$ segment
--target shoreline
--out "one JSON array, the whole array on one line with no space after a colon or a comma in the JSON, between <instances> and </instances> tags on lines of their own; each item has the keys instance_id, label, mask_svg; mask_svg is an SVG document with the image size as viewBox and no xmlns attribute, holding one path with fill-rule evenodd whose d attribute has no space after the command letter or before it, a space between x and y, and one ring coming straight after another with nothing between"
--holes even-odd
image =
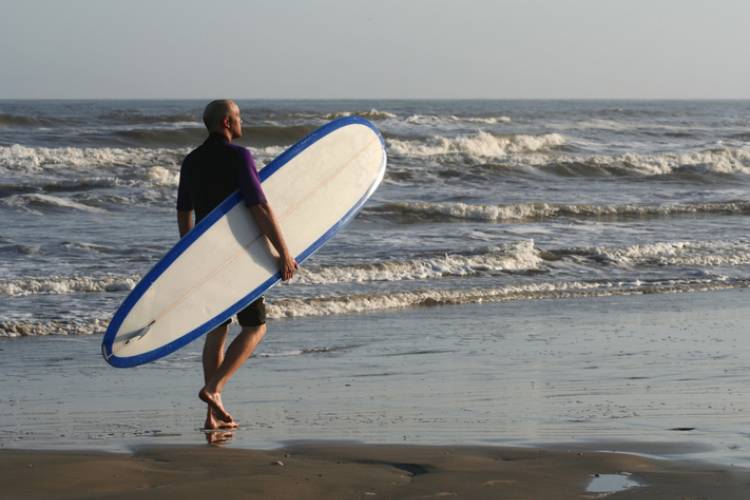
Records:
<instances>
[{"instance_id":1,"label":"shoreline","mask_svg":"<svg viewBox=\"0 0 750 500\"><path fill-rule=\"evenodd\" d=\"M274 449L287 443L327 440L377 444L460 446L528 446L546 449L599 449L641 453L670 460L705 462L721 467L750 466L746 428L748 371L746 361L750 355L745 339L747 290L733 290L685 295L607 297L584 302L570 299L449 306L375 314L277 321L256 355L226 389L225 402L242 425L228 446L243 449ZM99 352L100 337L31 337L0 342L9 385L0 399L0 449L128 451L138 446L203 445L206 436L198 430L205 417L205 406L195 397L200 379L200 343L194 343L171 356L135 369L117 371L104 365Z\"/></svg>"},{"instance_id":2,"label":"shoreline","mask_svg":"<svg viewBox=\"0 0 750 500\"><path fill-rule=\"evenodd\" d=\"M326 499L377 498L470 498L474 499L551 498L601 498L616 493L617 499L705 498L738 499L747 498L750 470L730 467L652 459L628 453L595 452L584 448L564 449L457 446L374 445L307 442L273 450L254 450L205 446L138 446L129 454L77 451L58 451L0 450L0 482L4 483L3 498L25 499L104 497L111 498L206 498L220 494L223 498Z\"/></svg>"}]
</instances>

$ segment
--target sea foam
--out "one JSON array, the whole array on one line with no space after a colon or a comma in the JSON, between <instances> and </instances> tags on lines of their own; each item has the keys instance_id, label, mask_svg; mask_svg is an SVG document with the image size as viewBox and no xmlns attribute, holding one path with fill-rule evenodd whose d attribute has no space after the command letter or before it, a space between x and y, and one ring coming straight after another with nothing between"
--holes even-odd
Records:
<instances>
[{"instance_id":1,"label":"sea foam","mask_svg":"<svg viewBox=\"0 0 750 500\"><path fill-rule=\"evenodd\" d=\"M612 263L622 266L630 266L639 265L708 267L721 266L738 266L750 263L750 242L744 241L675 241L655 242L628 246L624 248L596 247L591 250L591 255L603 258Z\"/></svg>"},{"instance_id":2,"label":"sea foam","mask_svg":"<svg viewBox=\"0 0 750 500\"><path fill-rule=\"evenodd\" d=\"M98 277L76 276L61 276L27 277L0 280L0 295L15 297L32 295L49 294L92 293L130 291L141 278L136 275L128 276L106 276Z\"/></svg>"},{"instance_id":3,"label":"sea foam","mask_svg":"<svg viewBox=\"0 0 750 500\"><path fill-rule=\"evenodd\" d=\"M326 114L322 117L327 120L332 120L345 117L354 116L359 116L371 120L378 120L395 119L399 117L395 114L390 112L378 110L372 107L370 110L364 111L344 111Z\"/></svg>"},{"instance_id":4,"label":"sea foam","mask_svg":"<svg viewBox=\"0 0 750 500\"><path fill-rule=\"evenodd\" d=\"M615 156L593 156L584 160L583 165L599 168L611 173L632 174L650 176L662 176L674 174L750 174L750 149L722 147L711 149L680 153L646 154L629 153ZM581 159L571 158L559 158L558 163L563 165L567 163L571 164L580 163Z\"/></svg>"},{"instance_id":5,"label":"sea foam","mask_svg":"<svg viewBox=\"0 0 750 500\"><path fill-rule=\"evenodd\" d=\"M693 280L679 280L653 281L646 283L638 281L627 282L621 281L579 282L551 282L490 288L477 288L466 290L434 289L405 292L319 297L304 299L280 299L270 303L268 313L270 318L288 318L347 314L428 306L451 305L518 300L593 297L650 293L673 293L749 286L746 282L730 283L699 279Z\"/></svg>"},{"instance_id":6,"label":"sea foam","mask_svg":"<svg viewBox=\"0 0 750 500\"><path fill-rule=\"evenodd\" d=\"M406 123L413 125L436 127L443 125L454 126L462 124L479 125L494 125L512 123L511 117L502 115L498 116L467 116L445 115L430 115L414 114L409 116L405 120Z\"/></svg>"},{"instance_id":7,"label":"sea foam","mask_svg":"<svg viewBox=\"0 0 750 500\"><path fill-rule=\"evenodd\" d=\"M84 148L68 147L54 148L13 145L11 146L0 146L0 169L7 170L11 173L40 173L48 170L58 175L64 173L60 171L60 167L73 169L96 167L100 168L139 165L177 165L190 148L173 149L169 148Z\"/></svg>"},{"instance_id":8,"label":"sea foam","mask_svg":"<svg viewBox=\"0 0 750 500\"><path fill-rule=\"evenodd\" d=\"M450 276L466 276L486 273L509 272L522 272L539 269L543 262L531 239L494 248L482 253L463 255L446 253L439 256L425 258L381 261L356 265L302 268L293 281L303 284L326 284L377 281L391 281L437 279Z\"/></svg>"},{"instance_id":9,"label":"sea foam","mask_svg":"<svg viewBox=\"0 0 750 500\"><path fill-rule=\"evenodd\" d=\"M98 318L90 318L88 319L39 321L15 320L12 319L0 321L0 337L44 336L55 335L71 336L76 335L84 335L103 334L108 323L108 319Z\"/></svg>"},{"instance_id":10,"label":"sea foam","mask_svg":"<svg viewBox=\"0 0 750 500\"><path fill-rule=\"evenodd\" d=\"M393 139L388 139L387 144L390 152L403 157L411 158L460 159L480 161L503 158L512 153L527 153L545 150L563 145L566 141L563 136L555 133L539 135L513 135L501 136L481 131L475 134L452 137L435 136L425 141Z\"/></svg>"},{"instance_id":11,"label":"sea foam","mask_svg":"<svg viewBox=\"0 0 750 500\"><path fill-rule=\"evenodd\" d=\"M377 208L369 209L370 212L411 216L431 220L473 220L489 222L513 222L561 217L581 218L660 217L700 214L714 214L739 215L750 214L750 202L739 200L731 200L722 202L655 204L568 204L546 203L490 204L470 204L459 202L397 202L387 203Z\"/></svg>"}]
</instances>

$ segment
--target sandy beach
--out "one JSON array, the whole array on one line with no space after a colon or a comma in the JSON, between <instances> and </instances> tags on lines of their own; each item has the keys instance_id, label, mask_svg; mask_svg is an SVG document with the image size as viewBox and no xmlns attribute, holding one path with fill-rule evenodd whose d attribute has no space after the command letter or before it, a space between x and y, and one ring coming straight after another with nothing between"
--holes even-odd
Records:
<instances>
[{"instance_id":1,"label":"sandy beach","mask_svg":"<svg viewBox=\"0 0 750 500\"><path fill-rule=\"evenodd\" d=\"M271 451L225 449L209 447L154 447L138 449L132 455L85 452L51 452L4 450L0 452L0 481L5 499L92 498L124 499L135 498L173 499L194 498L313 499L399 498L535 499L717 499L727 500L747 498L750 471L711 466L686 465L623 454L512 448L465 447L371 446L326 444L289 447Z\"/></svg>"},{"instance_id":2,"label":"sandy beach","mask_svg":"<svg viewBox=\"0 0 750 500\"><path fill-rule=\"evenodd\" d=\"M598 498L609 492L613 498L694 498L745 499L750 491L746 427L748 375L744 337L746 291L732 290L722 292L606 297L584 302L563 299L423 308L401 312L271 323L272 334L226 392L225 402L243 426L231 435L205 434L199 429L205 410L194 398L201 369L198 343L175 355L136 369L116 370L104 366L96 350L98 337L9 339L1 345L7 385L0 406L0 472L6 498L160 498L209 497L217 487L225 498ZM586 491L597 473L606 480L603 487L630 486L622 492ZM221 441L222 447L206 445L209 440Z\"/></svg>"}]
</instances>

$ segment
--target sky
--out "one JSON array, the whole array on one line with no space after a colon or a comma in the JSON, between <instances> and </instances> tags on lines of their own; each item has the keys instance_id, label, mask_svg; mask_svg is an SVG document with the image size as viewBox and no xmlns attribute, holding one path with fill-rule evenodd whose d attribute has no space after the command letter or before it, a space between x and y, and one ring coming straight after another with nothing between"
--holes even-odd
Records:
<instances>
[{"instance_id":1,"label":"sky","mask_svg":"<svg viewBox=\"0 0 750 500\"><path fill-rule=\"evenodd\" d=\"M0 99L37 98L129 98L170 99L226 97L239 98L421 99L524 98L633 98L637 99L750 98L750 1L742 0L269 0L0 0Z\"/></svg>"}]
</instances>

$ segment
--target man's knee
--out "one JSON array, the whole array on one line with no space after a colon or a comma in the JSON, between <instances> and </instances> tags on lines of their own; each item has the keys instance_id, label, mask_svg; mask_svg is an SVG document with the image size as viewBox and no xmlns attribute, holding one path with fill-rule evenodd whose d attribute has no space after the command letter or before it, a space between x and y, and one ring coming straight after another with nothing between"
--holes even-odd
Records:
<instances>
[{"instance_id":1,"label":"man's knee","mask_svg":"<svg viewBox=\"0 0 750 500\"><path fill-rule=\"evenodd\" d=\"M261 338L265 335L266 331L267 331L266 324L260 324L262 325L247 327L242 327L242 334L247 336Z\"/></svg>"},{"instance_id":2,"label":"man's knee","mask_svg":"<svg viewBox=\"0 0 750 500\"><path fill-rule=\"evenodd\" d=\"M228 325L225 324L220 326L209 332L206 336L206 343L220 343L224 341L227 335L228 331Z\"/></svg>"}]
</instances>

